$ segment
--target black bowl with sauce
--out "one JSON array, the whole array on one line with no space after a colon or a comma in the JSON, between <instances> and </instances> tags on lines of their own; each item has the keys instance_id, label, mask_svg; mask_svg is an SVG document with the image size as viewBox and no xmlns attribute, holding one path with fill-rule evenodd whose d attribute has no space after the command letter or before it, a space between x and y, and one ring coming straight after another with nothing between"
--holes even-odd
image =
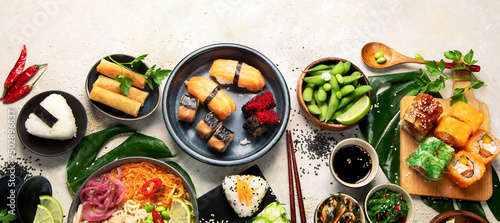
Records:
<instances>
[{"instance_id":1,"label":"black bowl with sauce","mask_svg":"<svg viewBox=\"0 0 500 223\"><path fill-rule=\"evenodd\" d=\"M365 186L373 180L377 173L379 162L377 154L373 147L367 142L361 139L355 138L348 138L338 143L335 147L330 156L330 169L336 180L345 186L355 188Z\"/></svg>"}]
</instances>

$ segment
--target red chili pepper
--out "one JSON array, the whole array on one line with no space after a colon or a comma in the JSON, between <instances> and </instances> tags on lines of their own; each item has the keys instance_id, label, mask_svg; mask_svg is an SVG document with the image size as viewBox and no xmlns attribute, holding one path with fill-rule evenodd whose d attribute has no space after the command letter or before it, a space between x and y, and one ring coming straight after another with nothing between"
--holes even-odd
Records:
<instances>
[{"instance_id":1,"label":"red chili pepper","mask_svg":"<svg viewBox=\"0 0 500 223\"><path fill-rule=\"evenodd\" d=\"M26 83L27 83L29 79L31 79L41 67L45 66L48 64L43 64L41 65L33 65L29 67L24 71L23 72L16 81L8 90L5 94L4 98L6 98L15 91L21 87Z\"/></svg>"},{"instance_id":2,"label":"red chili pepper","mask_svg":"<svg viewBox=\"0 0 500 223\"><path fill-rule=\"evenodd\" d=\"M26 96L31 90L33 86L43 74L46 71L44 70L40 76L31 84L29 85L25 85L20 88L16 89L11 93L7 96L5 97L3 103L5 104L14 102Z\"/></svg>"},{"instance_id":3,"label":"red chili pepper","mask_svg":"<svg viewBox=\"0 0 500 223\"><path fill-rule=\"evenodd\" d=\"M25 45L23 45L23 48L19 57L16 63L10 72L4 84L4 91L2 95L2 98L4 98L4 96L7 91L17 79L21 74L24 69L25 64L27 56L27 51Z\"/></svg>"},{"instance_id":4,"label":"red chili pepper","mask_svg":"<svg viewBox=\"0 0 500 223\"><path fill-rule=\"evenodd\" d=\"M142 186L142 194L147 197L152 195L161 188L162 184L162 180L160 178L156 178L148 181Z\"/></svg>"},{"instance_id":5,"label":"red chili pepper","mask_svg":"<svg viewBox=\"0 0 500 223\"><path fill-rule=\"evenodd\" d=\"M164 223L164 222L160 214L154 209L150 210L152 211L152 214L154 223Z\"/></svg>"}]
</instances>

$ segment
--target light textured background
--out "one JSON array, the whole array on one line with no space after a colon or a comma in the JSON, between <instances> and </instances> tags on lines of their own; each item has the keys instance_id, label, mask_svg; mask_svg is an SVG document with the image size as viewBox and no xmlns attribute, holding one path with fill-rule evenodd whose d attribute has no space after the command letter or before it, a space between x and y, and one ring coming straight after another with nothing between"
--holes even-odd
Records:
<instances>
[{"instance_id":1,"label":"light textured background","mask_svg":"<svg viewBox=\"0 0 500 223\"><path fill-rule=\"evenodd\" d=\"M107 118L91 107L84 91L85 78L89 70L97 60L109 54L122 53L132 55L149 54L147 61L149 65L155 64L167 69L173 69L180 60L196 49L214 43L228 42L242 44L260 51L276 64L287 81L292 101L292 113L288 128L294 130L294 138L300 141L297 145L302 184L309 222L312 222L312 213L319 200L330 193L345 192L362 201L370 187L386 181L381 170L375 182L361 189L351 189L340 186L331 175L324 159L309 157L305 133L325 138L333 145L347 137L360 136L357 129L344 132L328 132L309 125L300 113L296 99L296 89L297 79L302 69L315 59L330 56L340 57L351 61L358 66L368 75L386 74L419 69L422 65L401 65L391 69L377 70L367 67L362 61L360 55L361 47L368 42L376 41L388 44L398 51L409 56L419 53L426 59L441 59L443 51L456 49L465 52L472 48L482 69L477 76L489 85L473 92L475 97L489 106L491 131L495 136L500 136L500 105L496 92L500 86L497 73L500 67L497 60L499 51L500 2L492 0L482 1L268 1L93 1L40 0L36 1L5 1L0 1L0 60L3 64L0 68L0 77L5 78L18 57L22 44L26 44L28 51L27 65L43 63L49 63L49 68L27 97L14 104L0 106L0 121L7 124L7 108L19 112L25 102L38 93L49 90L63 90L76 96L86 105L89 121L87 134L118 122ZM199 196L217 186L225 175L239 173L254 164L258 164L281 202L288 203L286 151L285 137L265 156L250 164L232 167L219 167L203 164L186 155L171 139L163 122L161 108L144 121L129 124L143 133L162 139L178 156L175 160L191 174ZM66 173L65 168L70 154L52 158L38 157L17 143L17 156L25 158L41 173L51 181L55 197L60 201L66 213L69 208L71 198L65 184ZM416 222L427 222L437 213L422 204L418 197L414 196L417 209ZM7 160L6 141L7 127L4 123L0 127L1 163ZM444 93L445 99L451 95L451 81ZM499 171L499 159L493 163Z\"/></svg>"}]
</instances>

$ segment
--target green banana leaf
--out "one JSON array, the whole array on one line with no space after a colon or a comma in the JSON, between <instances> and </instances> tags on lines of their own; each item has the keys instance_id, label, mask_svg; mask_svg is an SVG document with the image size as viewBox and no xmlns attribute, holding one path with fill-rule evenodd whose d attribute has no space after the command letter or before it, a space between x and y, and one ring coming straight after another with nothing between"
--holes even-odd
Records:
<instances>
[{"instance_id":1,"label":"green banana leaf","mask_svg":"<svg viewBox=\"0 0 500 223\"><path fill-rule=\"evenodd\" d=\"M431 197L425 196L421 196L421 200L427 205L432 208L436 211L441 213L442 212L448 211L450 210L454 210L453 200L452 199L442 198Z\"/></svg>"},{"instance_id":2,"label":"green banana leaf","mask_svg":"<svg viewBox=\"0 0 500 223\"><path fill-rule=\"evenodd\" d=\"M500 181L498 176L497 173L493 167L492 169L492 174L493 190L493 194L491 198L487 201L487 204L490 210L492 210L492 212L497 221L500 221Z\"/></svg>"},{"instance_id":3,"label":"green banana leaf","mask_svg":"<svg viewBox=\"0 0 500 223\"><path fill-rule=\"evenodd\" d=\"M487 219L486 215L482 207L480 202L472 201L460 200L462 201L456 200L457 206L459 210L463 210L467 211L472 212L478 215L484 219ZM498 210L497 208L496 210Z\"/></svg>"}]
</instances>

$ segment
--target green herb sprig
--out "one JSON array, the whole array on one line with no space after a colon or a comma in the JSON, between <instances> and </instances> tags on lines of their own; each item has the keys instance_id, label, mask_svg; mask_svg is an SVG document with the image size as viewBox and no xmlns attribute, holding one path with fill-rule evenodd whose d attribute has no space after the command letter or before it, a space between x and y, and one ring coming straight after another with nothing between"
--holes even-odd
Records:
<instances>
[{"instance_id":1,"label":"green herb sprig","mask_svg":"<svg viewBox=\"0 0 500 223\"><path fill-rule=\"evenodd\" d=\"M146 58L148 54L145 54L140 56L129 62L123 63L118 62L110 56L108 56L109 59L121 67L122 71L122 75L117 75L115 78L116 81L120 82L119 88L123 94L128 95L131 86L133 81L133 79L124 75L124 69L129 69L124 65L129 65L136 68L140 66L142 61ZM156 84L161 85L163 80L171 73L171 70L158 68L156 70L156 65L154 65L148 69L145 74L138 74L143 76L151 89L153 89L153 80Z\"/></svg>"},{"instance_id":2,"label":"green herb sprig","mask_svg":"<svg viewBox=\"0 0 500 223\"><path fill-rule=\"evenodd\" d=\"M7 209L3 209L1 210L0 211L0 221L3 223L8 223L17 219L17 216L10 213L9 214Z\"/></svg>"},{"instance_id":3,"label":"green herb sprig","mask_svg":"<svg viewBox=\"0 0 500 223\"><path fill-rule=\"evenodd\" d=\"M464 57L462 62L462 54L459 50L448 51L444 52L444 57L449 60L458 61L458 64L454 67L450 69L455 70L460 70L464 69L471 73L471 78L466 78L449 76L444 73L445 67L445 63L442 58L439 62L433 61L424 62L429 76L440 76L432 82L423 76L418 77L413 84L408 86L407 95L415 95L418 93L436 93L445 88L445 81L451 79L462 79L471 81L470 85L464 88L455 88L450 103L452 105L457 102L460 101L467 103L467 99L465 97L465 93L472 89L478 89L485 85L485 83L477 78L470 69L469 66L477 63L477 60L473 60L474 51L471 49ZM424 71L422 75L428 75Z\"/></svg>"}]
</instances>

